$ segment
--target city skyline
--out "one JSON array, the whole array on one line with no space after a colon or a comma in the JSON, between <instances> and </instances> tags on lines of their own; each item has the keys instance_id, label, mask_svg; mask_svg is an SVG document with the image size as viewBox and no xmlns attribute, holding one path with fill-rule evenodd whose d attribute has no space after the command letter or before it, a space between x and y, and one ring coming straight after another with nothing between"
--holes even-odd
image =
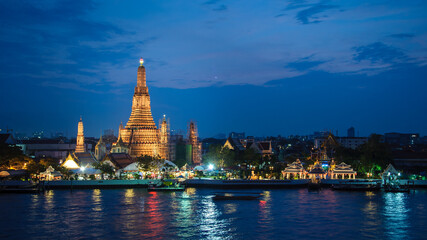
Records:
<instances>
[{"instance_id":1,"label":"city skyline","mask_svg":"<svg viewBox=\"0 0 427 240\"><path fill-rule=\"evenodd\" d=\"M399 132L427 134L427 111L425 94L427 69L425 15L427 4L422 1L401 2L393 1L358 2L316 1L239 2L205 1L186 3L146 1L121 3L80 1L39 3L22 1L18 2L2 2L0 20L4 26L0 31L2 58L0 84L2 129L9 128L29 134L38 130L49 132L61 131L71 136L75 135L80 114L85 122L85 135L98 137L101 130L113 128L117 134L119 122L126 123L130 110L139 57L144 57L147 70L147 84L150 90L153 115L156 125L164 113L170 119L171 129L185 129L190 119L197 122L201 138L211 137L219 133L242 132L255 136L306 135L315 131L331 129L344 136L348 127L354 126L362 137L374 133Z\"/></svg>"}]
</instances>

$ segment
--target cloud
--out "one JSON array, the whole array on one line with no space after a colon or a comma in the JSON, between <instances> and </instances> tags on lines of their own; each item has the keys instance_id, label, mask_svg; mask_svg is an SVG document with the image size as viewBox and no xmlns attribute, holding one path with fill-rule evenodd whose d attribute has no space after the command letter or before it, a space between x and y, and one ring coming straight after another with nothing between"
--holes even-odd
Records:
<instances>
[{"instance_id":1,"label":"cloud","mask_svg":"<svg viewBox=\"0 0 427 240\"><path fill-rule=\"evenodd\" d=\"M223 4L219 6L218 7L213 9L213 11L223 11L227 10L227 6Z\"/></svg>"},{"instance_id":2,"label":"cloud","mask_svg":"<svg viewBox=\"0 0 427 240\"><path fill-rule=\"evenodd\" d=\"M206 5L213 5L219 2L221 0L209 0L211 1L207 1L202 4Z\"/></svg>"},{"instance_id":3,"label":"cloud","mask_svg":"<svg viewBox=\"0 0 427 240\"><path fill-rule=\"evenodd\" d=\"M8 56L7 60L2 58L0 69L6 69L0 78L8 80L20 77L44 87L66 88L76 90L83 91L87 88L96 87L100 85L121 85L126 84L125 78L115 75L115 80L110 77L112 68L124 69L123 63L131 57L136 58L133 53L140 52L140 48L157 40L157 37L148 37L135 36L135 33L126 31L112 23L91 19L88 14L98 7L93 1L77 1L59 1L48 4L37 4L33 2L20 1L14 2L0 2L0 22L5 23L0 30L0 52ZM25 68L22 68L22 62L26 62ZM78 84L86 86L78 88Z\"/></svg>"},{"instance_id":4,"label":"cloud","mask_svg":"<svg viewBox=\"0 0 427 240\"><path fill-rule=\"evenodd\" d=\"M286 67L296 69L294 70L301 71L305 71L315 67L326 62L327 61L315 61L309 60L315 55L311 55L311 56L306 57L294 62L291 62L286 65Z\"/></svg>"},{"instance_id":5,"label":"cloud","mask_svg":"<svg viewBox=\"0 0 427 240\"><path fill-rule=\"evenodd\" d=\"M414 34L404 33L400 33L398 34L393 34L389 35L389 37L401 39L413 38L415 36Z\"/></svg>"},{"instance_id":6,"label":"cloud","mask_svg":"<svg viewBox=\"0 0 427 240\"><path fill-rule=\"evenodd\" d=\"M205 2L201 5L208 6L213 11L219 12L224 11L225 11L229 8L224 4L219 4L220 0L210 0Z\"/></svg>"},{"instance_id":7,"label":"cloud","mask_svg":"<svg viewBox=\"0 0 427 240\"><path fill-rule=\"evenodd\" d=\"M354 47L353 50L357 52L353 55L353 59L359 62L364 60L368 60L372 63L382 63L391 64L401 62L408 59L407 55L401 50L392 46L389 46L381 42L376 42L371 44L362 46Z\"/></svg>"},{"instance_id":8,"label":"cloud","mask_svg":"<svg viewBox=\"0 0 427 240\"><path fill-rule=\"evenodd\" d=\"M322 1L315 3L309 3L306 1L292 1L281 11L289 11L298 10L295 17L298 21L299 22L303 24L309 24L318 23L322 22L322 17L323 19L327 17L327 15L319 16L319 14L328 10L338 8L338 6L336 5L326 4L325 2L327 1ZM280 17L285 16L285 14L279 14L274 17Z\"/></svg>"},{"instance_id":9,"label":"cloud","mask_svg":"<svg viewBox=\"0 0 427 240\"><path fill-rule=\"evenodd\" d=\"M303 24L320 23L319 17L315 16L316 15L323 12L327 11L327 10L336 8L339 7L335 5L331 5L323 4L320 3L298 12L296 16L297 21L298 20Z\"/></svg>"}]
</instances>

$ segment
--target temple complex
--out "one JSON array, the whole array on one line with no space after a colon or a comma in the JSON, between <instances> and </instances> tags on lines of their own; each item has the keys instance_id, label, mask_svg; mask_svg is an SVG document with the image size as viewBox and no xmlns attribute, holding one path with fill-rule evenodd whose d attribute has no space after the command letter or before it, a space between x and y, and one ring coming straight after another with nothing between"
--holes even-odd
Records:
<instances>
[{"instance_id":1,"label":"temple complex","mask_svg":"<svg viewBox=\"0 0 427 240\"><path fill-rule=\"evenodd\" d=\"M142 155L159 156L163 158L167 157L162 150L162 144L166 144L160 142L160 133L153 120L150 103L150 97L146 81L146 73L145 68L143 65L143 60L141 57L137 75L137 85L135 88L132 105L132 111L128 121L125 127L120 126L118 142L121 140L123 144L129 147L129 152L132 157L138 157Z\"/></svg>"},{"instance_id":2,"label":"temple complex","mask_svg":"<svg viewBox=\"0 0 427 240\"><path fill-rule=\"evenodd\" d=\"M78 131L76 143L76 147L75 151L76 153L80 153L85 152L84 139L84 131L82 119L80 116L80 120L78 124Z\"/></svg>"}]
</instances>

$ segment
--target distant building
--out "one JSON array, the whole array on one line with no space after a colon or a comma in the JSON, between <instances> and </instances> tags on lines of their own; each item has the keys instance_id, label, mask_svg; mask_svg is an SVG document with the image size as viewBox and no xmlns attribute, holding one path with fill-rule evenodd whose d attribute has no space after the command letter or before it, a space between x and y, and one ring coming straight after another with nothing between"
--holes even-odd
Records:
<instances>
[{"instance_id":1,"label":"distant building","mask_svg":"<svg viewBox=\"0 0 427 240\"><path fill-rule=\"evenodd\" d=\"M422 152L402 151L395 151L392 153L394 164L398 169L406 170L404 171L415 173L419 173L427 170L427 152Z\"/></svg>"},{"instance_id":2,"label":"distant building","mask_svg":"<svg viewBox=\"0 0 427 240\"><path fill-rule=\"evenodd\" d=\"M170 143L169 147L170 157L170 161L175 162L176 162L179 160L183 160L185 161L185 143L184 138L182 134L174 134L170 135ZM182 150L179 148L183 148L184 150L180 151ZM180 154L182 151L184 154Z\"/></svg>"},{"instance_id":3,"label":"distant building","mask_svg":"<svg viewBox=\"0 0 427 240\"><path fill-rule=\"evenodd\" d=\"M114 136L114 130L112 129L108 129L104 130L104 136Z\"/></svg>"},{"instance_id":4,"label":"distant building","mask_svg":"<svg viewBox=\"0 0 427 240\"><path fill-rule=\"evenodd\" d=\"M347 131L347 137L352 138L356 137L355 136L355 128L354 127L350 127Z\"/></svg>"},{"instance_id":5,"label":"distant building","mask_svg":"<svg viewBox=\"0 0 427 240\"><path fill-rule=\"evenodd\" d=\"M245 134L244 132L240 133L235 132L232 132L229 134L229 138L240 139L245 139Z\"/></svg>"},{"instance_id":6,"label":"distant building","mask_svg":"<svg viewBox=\"0 0 427 240\"><path fill-rule=\"evenodd\" d=\"M69 152L73 152L76 148L76 144L69 143L65 143L61 140L53 139L34 139L30 140L22 140L18 141L16 145L20 147L25 155L36 158L43 158L48 157L56 159L62 159L66 158ZM85 144L85 152L88 152L92 148L92 144Z\"/></svg>"},{"instance_id":7,"label":"distant building","mask_svg":"<svg viewBox=\"0 0 427 240\"><path fill-rule=\"evenodd\" d=\"M347 148L355 149L360 146L364 144L368 141L368 138L366 137L334 137L337 143L341 146ZM319 148L320 148L327 138L315 138L314 141L314 148L318 149Z\"/></svg>"},{"instance_id":8,"label":"distant building","mask_svg":"<svg viewBox=\"0 0 427 240\"><path fill-rule=\"evenodd\" d=\"M33 132L33 136L31 137L38 139L43 139L44 137L44 131L35 131L37 132Z\"/></svg>"},{"instance_id":9,"label":"distant building","mask_svg":"<svg viewBox=\"0 0 427 240\"><path fill-rule=\"evenodd\" d=\"M417 144L420 138L418 133L399 133L394 132L390 133L385 133L384 136L384 141L389 144L391 145L398 146L404 146Z\"/></svg>"}]
</instances>

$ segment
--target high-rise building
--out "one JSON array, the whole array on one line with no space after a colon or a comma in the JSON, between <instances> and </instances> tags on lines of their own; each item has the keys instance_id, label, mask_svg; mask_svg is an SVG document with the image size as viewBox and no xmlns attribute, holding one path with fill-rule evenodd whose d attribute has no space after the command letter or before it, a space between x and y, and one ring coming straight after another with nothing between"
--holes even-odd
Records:
<instances>
[{"instance_id":1,"label":"high-rise building","mask_svg":"<svg viewBox=\"0 0 427 240\"><path fill-rule=\"evenodd\" d=\"M78 132L76 142L76 147L75 151L76 153L80 153L85 152L84 139L84 129L82 119L82 117L80 117L80 120L78 124Z\"/></svg>"},{"instance_id":2,"label":"high-rise building","mask_svg":"<svg viewBox=\"0 0 427 240\"><path fill-rule=\"evenodd\" d=\"M129 120L124 128L120 127L118 140L121 139L124 144L128 146L132 157L138 157L142 155L158 156L165 158L161 150L160 133L153 120L150 103L150 97L146 81L146 73L145 68L143 65L143 60L141 57L137 75L137 85L135 88L132 104L132 111Z\"/></svg>"},{"instance_id":3,"label":"high-rise building","mask_svg":"<svg viewBox=\"0 0 427 240\"><path fill-rule=\"evenodd\" d=\"M354 127L350 127L347 131L347 137L351 137L351 138L355 137L355 128Z\"/></svg>"}]
</instances>

